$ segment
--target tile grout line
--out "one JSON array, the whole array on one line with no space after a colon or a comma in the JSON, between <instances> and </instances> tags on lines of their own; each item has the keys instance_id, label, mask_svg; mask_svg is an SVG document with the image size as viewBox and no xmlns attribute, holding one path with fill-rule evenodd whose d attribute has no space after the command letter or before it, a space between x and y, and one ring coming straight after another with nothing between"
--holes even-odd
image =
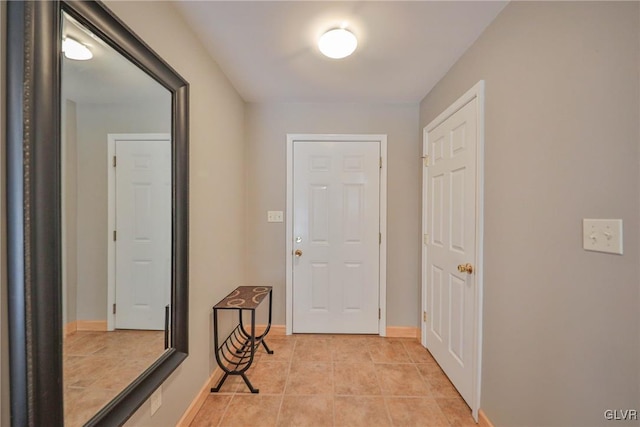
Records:
<instances>
[{"instance_id":1,"label":"tile grout line","mask_svg":"<svg viewBox=\"0 0 640 427\"><path fill-rule=\"evenodd\" d=\"M336 389L335 366L333 347L330 348L331 364L330 362L332 373L332 388L333 392L331 397L332 407L332 425L336 427L336 412L335 403Z\"/></svg>"},{"instance_id":2,"label":"tile grout line","mask_svg":"<svg viewBox=\"0 0 640 427\"><path fill-rule=\"evenodd\" d=\"M286 394L289 383L289 378L293 361L294 356L297 345L297 339L294 339L292 348L291 353L289 357L288 366L286 371L285 380L285 384L282 393L281 399L276 418L276 422L275 425L277 426L282 412L282 408L284 403L284 398Z\"/></svg>"},{"instance_id":3,"label":"tile grout line","mask_svg":"<svg viewBox=\"0 0 640 427\"><path fill-rule=\"evenodd\" d=\"M375 373L376 381L378 385L381 394L380 396L382 397L385 410L387 417L388 422L389 420L389 425L392 426L394 425L393 420L390 413L387 400L378 375L378 371L379 370L375 369ZM372 356L368 345L367 347L367 351L369 354L369 356L374 364L374 368L375 366L375 362L373 362L373 356Z\"/></svg>"},{"instance_id":4,"label":"tile grout line","mask_svg":"<svg viewBox=\"0 0 640 427\"><path fill-rule=\"evenodd\" d=\"M235 394L231 394L231 395L226 405L225 406L224 410L217 424L218 427L221 426L224 419L228 411Z\"/></svg>"},{"instance_id":5,"label":"tile grout line","mask_svg":"<svg viewBox=\"0 0 640 427\"><path fill-rule=\"evenodd\" d=\"M435 404L437 409L438 409L445 420L449 426L452 426L452 422L447 415L445 415L437 401L435 396L433 395L433 391L431 383L428 378L425 377L420 370L417 365L418 363L414 362L414 365L419 375L425 383L429 385L429 391L430 393L429 398L431 398ZM425 347L425 351L429 351L426 349Z\"/></svg>"},{"instance_id":6,"label":"tile grout line","mask_svg":"<svg viewBox=\"0 0 640 427\"><path fill-rule=\"evenodd\" d=\"M381 394L368 394L369 389L358 388L346 393L338 393L337 380L338 363L348 365L357 362L348 360L337 360L338 352L331 346L328 353L331 366L323 372L331 373L332 383L327 393L315 393L319 390L310 389L304 394L296 393L288 396L309 396L305 398L316 396L325 396L321 399L331 399L332 409L331 415L326 413L327 418L333 418L327 423L335 427L338 423L338 414L337 401L351 402L344 408L352 408L353 404L357 405L358 398L371 399L382 399L382 403L389 425L398 425L399 419L395 424L393 416L401 416L396 413L398 409L412 406L414 401L426 411L420 418L412 418L422 420L426 416L427 422L432 412L434 421L439 419L443 426L453 427L460 421L464 421L470 418L469 414L456 406L448 405L449 401L455 403L453 398L447 398L443 395L441 405L432 389L425 390L427 395L418 395L413 393L412 389L388 389L391 393L405 390L406 394L398 395L388 394L382 391L382 379L387 377L376 370L373 372L374 376L372 385L376 384ZM407 349L412 344L404 343L401 347L411 361L407 363L394 363L390 361L379 363L373 362L372 354L375 353L380 355L385 354L386 345L376 347L380 342L367 342L363 353L358 352L358 357L362 359L368 357L372 366L382 367L392 365L405 366L404 371L413 371L407 365L411 364L418 373L417 378L428 387L431 383L429 377L431 370L422 371L417 367L428 364L427 359L420 354L417 347L412 348L413 354ZM298 340L294 338L290 341L291 351L289 359L283 361L285 378L283 388L280 393L262 393L274 402L275 421L276 425L280 424L285 420L284 407L284 400L288 391L292 391L290 382L293 363L297 363L294 358L301 342L306 342L306 336L304 340ZM232 410L231 405L236 396L247 393L236 391L231 393L231 395L223 410L218 426L222 426ZM256 361L255 367L259 367L264 360L264 354L262 359ZM323 362L310 360L309 362L325 364ZM275 401L277 395L281 402ZM240 386L244 385L240 382Z\"/></svg>"}]
</instances>

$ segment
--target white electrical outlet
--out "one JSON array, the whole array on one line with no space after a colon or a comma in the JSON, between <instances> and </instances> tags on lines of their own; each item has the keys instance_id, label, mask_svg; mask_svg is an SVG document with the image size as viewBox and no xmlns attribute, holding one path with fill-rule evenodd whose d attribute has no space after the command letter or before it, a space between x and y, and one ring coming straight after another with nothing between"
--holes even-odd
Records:
<instances>
[{"instance_id":1,"label":"white electrical outlet","mask_svg":"<svg viewBox=\"0 0 640 427\"><path fill-rule=\"evenodd\" d=\"M585 250L618 254L623 254L623 228L621 219L583 219L583 247Z\"/></svg>"},{"instance_id":2,"label":"white electrical outlet","mask_svg":"<svg viewBox=\"0 0 640 427\"><path fill-rule=\"evenodd\" d=\"M268 211L267 214L267 221L270 222L283 222L283 211Z\"/></svg>"},{"instance_id":3,"label":"white electrical outlet","mask_svg":"<svg viewBox=\"0 0 640 427\"><path fill-rule=\"evenodd\" d=\"M162 404L162 387L160 387L151 395L150 399L151 415L153 415L159 409Z\"/></svg>"}]
</instances>

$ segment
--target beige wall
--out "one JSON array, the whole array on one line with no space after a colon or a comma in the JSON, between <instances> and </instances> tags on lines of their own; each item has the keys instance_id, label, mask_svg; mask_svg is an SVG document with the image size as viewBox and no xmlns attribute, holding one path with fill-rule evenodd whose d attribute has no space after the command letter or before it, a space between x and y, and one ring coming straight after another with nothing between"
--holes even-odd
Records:
<instances>
[{"instance_id":1,"label":"beige wall","mask_svg":"<svg viewBox=\"0 0 640 427\"><path fill-rule=\"evenodd\" d=\"M62 164L61 168L62 178L62 230L63 240L62 244L63 280L63 325L77 320L77 293L78 259L78 194L77 190L78 184L78 177L77 172L78 168L77 121L77 104L70 100L63 100L61 107L61 126Z\"/></svg>"},{"instance_id":2,"label":"beige wall","mask_svg":"<svg viewBox=\"0 0 640 427\"><path fill-rule=\"evenodd\" d=\"M511 2L420 105L420 127L426 125L479 79L486 80L485 209L485 264L483 380L481 406L496 426L591 426L607 424L603 415L605 409L639 409L640 393L638 220L639 138L639 3L537 2ZM583 251L582 218L620 218L624 220L624 256Z\"/></svg>"},{"instance_id":3,"label":"beige wall","mask_svg":"<svg viewBox=\"0 0 640 427\"><path fill-rule=\"evenodd\" d=\"M388 134L388 197L387 322L388 326L417 326L419 314L420 192L420 155L418 129L418 105L305 104L301 103L283 104L248 104L246 125L247 133L247 267L249 283L274 286L274 324L285 324L285 223L266 223L267 210L286 210L286 133L339 133Z\"/></svg>"},{"instance_id":4,"label":"beige wall","mask_svg":"<svg viewBox=\"0 0 640 427\"><path fill-rule=\"evenodd\" d=\"M244 199L245 177L244 154L244 102L169 2L132 2L108 1L107 5L190 83L190 193L189 198L190 220L189 270L190 276L189 301L189 357L162 385L163 405L152 417L148 402L143 405L127 424L131 426L174 426L210 375L214 365L211 355L211 307L237 285L245 281L244 266Z\"/></svg>"}]
</instances>

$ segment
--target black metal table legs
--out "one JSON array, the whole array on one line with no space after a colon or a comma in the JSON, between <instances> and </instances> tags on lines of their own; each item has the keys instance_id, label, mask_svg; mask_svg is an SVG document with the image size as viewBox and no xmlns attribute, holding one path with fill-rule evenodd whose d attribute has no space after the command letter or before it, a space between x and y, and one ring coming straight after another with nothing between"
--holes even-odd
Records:
<instances>
[{"instance_id":1,"label":"black metal table legs","mask_svg":"<svg viewBox=\"0 0 640 427\"><path fill-rule=\"evenodd\" d=\"M259 393L259 389L255 389L247 377L246 372L252 364L257 349L262 344L268 354L273 354L272 350L268 347L264 339L270 330L272 315L272 308L271 287L268 291L269 302L268 323L264 332L256 336L255 310L262 300L258 301L254 306L244 307L238 305L229 307L217 305L213 307L214 339L215 356L218 366L225 372L216 386L211 388L211 392L218 392L221 388L229 375L240 375L252 393ZM238 324L224 341L219 346L218 315L218 309L234 309L238 311ZM251 320L250 331L246 330L243 320L243 310L251 310Z\"/></svg>"}]
</instances>

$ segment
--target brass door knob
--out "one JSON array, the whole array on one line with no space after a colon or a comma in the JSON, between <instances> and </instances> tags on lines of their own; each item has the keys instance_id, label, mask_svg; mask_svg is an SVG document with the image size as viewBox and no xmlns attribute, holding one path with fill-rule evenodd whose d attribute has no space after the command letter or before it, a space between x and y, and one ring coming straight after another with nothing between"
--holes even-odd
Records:
<instances>
[{"instance_id":1,"label":"brass door knob","mask_svg":"<svg viewBox=\"0 0 640 427\"><path fill-rule=\"evenodd\" d=\"M461 264L457 267L459 272L462 273L472 274L473 272L473 267L471 264L467 263L468 264Z\"/></svg>"},{"instance_id":2,"label":"brass door knob","mask_svg":"<svg viewBox=\"0 0 640 427\"><path fill-rule=\"evenodd\" d=\"M297 258L298 257L302 256L302 251L300 249L296 249L298 250L295 250L294 254Z\"/></svg>"}]
</instances>

